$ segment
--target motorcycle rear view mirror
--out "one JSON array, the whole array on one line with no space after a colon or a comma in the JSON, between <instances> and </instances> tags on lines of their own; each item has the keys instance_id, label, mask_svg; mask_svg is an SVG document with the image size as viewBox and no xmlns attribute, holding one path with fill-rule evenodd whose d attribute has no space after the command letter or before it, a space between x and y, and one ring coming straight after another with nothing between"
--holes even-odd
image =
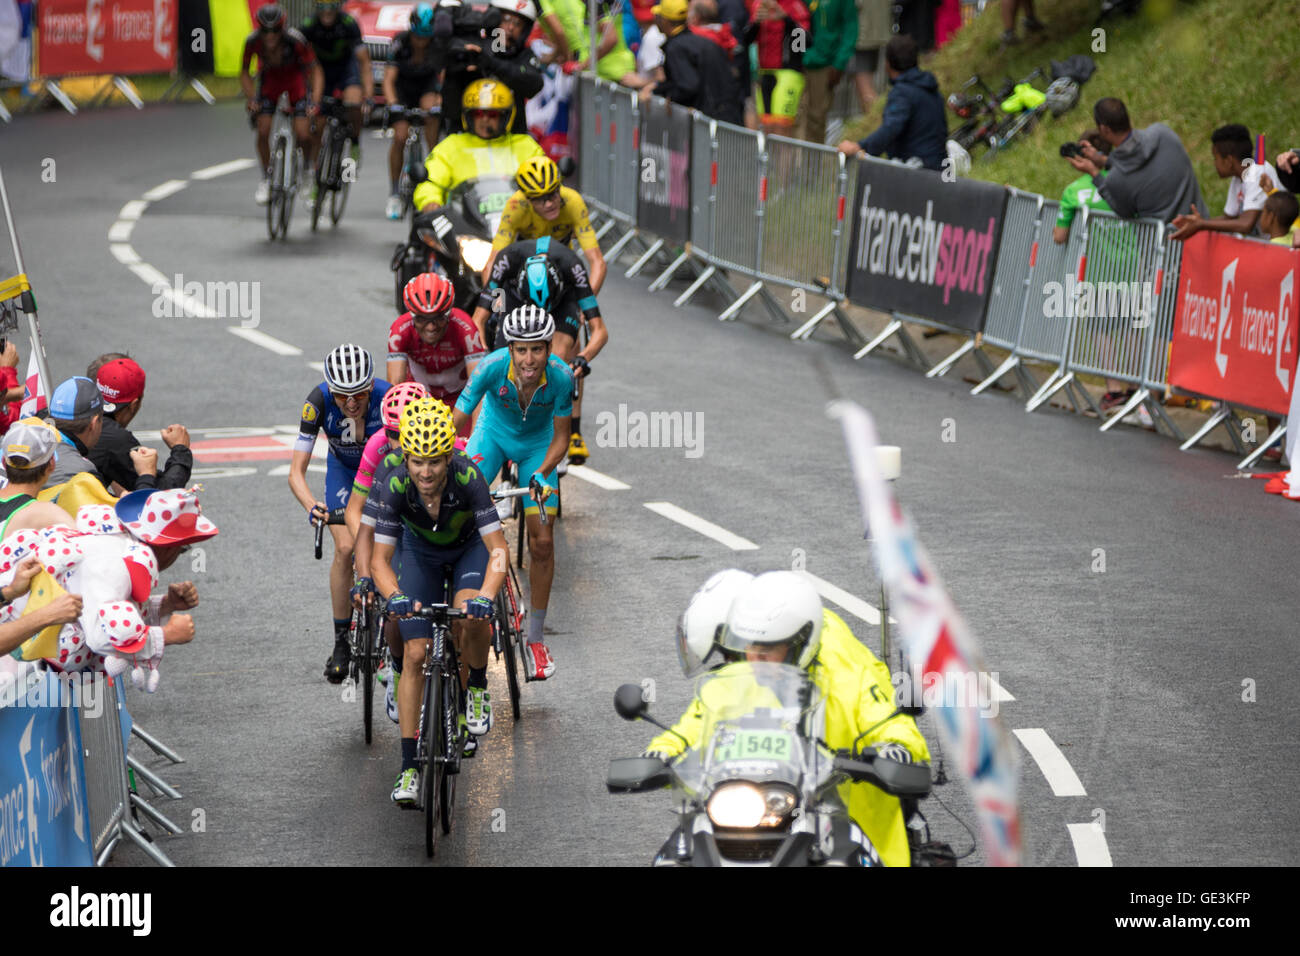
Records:
<instances>
[{"instance_id":1,"label":"motorcycle rear view mirror","mask_svg":"<svg viewBox=\"0 0 1300 956\"><path fill-rule=\"evenodd\" d=\"M427 168L424 163L410 163L407 168L408 175L414 183L422 183L428 180L428 175Z\"/></svg>"},{"instance_id":2,"label":"motorcycle rear view mirror","mask_svg":"<svg viewBox=\"0 0 1300 956\"><path fill-rule=\"evenodd\" d=\"M616 692L614 705L617 713L625 720L630 721L645 717L649 705L644 698L643 689L640 685L628 683L620 686Z\"/></svg>"},{"instance_id":3,"label":"motorcycle rear view mirror","mask_svg":"<svg viewBox=\"0 0 1300 956\"><path fill-rule=\"evenodd\" d=\"M573 176L577 170L577 165L575 160L570 156L563 156L557 163L557 167L560 174L563 178L567 179Z\"/></svg>"}]
</instances>

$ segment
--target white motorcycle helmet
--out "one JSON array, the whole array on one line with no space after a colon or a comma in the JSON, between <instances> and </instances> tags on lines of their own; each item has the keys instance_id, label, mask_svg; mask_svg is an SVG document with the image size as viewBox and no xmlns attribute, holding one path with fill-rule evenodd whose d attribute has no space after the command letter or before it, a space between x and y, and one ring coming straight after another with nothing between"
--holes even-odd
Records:
<instances>
[{"instance_id":1,"label":"white motorcycle helmet","mask_svg":"<svg viewBox=\"0 0 1300 956\"><path fill-rule=\"evenodd\" d=\"M500 11L512 13L528 20L531 25L538 19L538 9L533 0L490 0L490 5Z\"/></svg>"},{"instance_id":2,"label":"white motorcycle helmet","mask_svg":"<svg viewBox=\"0 0 1300 956\"><path fill-rule=\"evenodd\" d=\"M737 569L727 569L715 573L692 597L679 619L677 627L677 649L680 663L686 676L693 677L716 664L723 663L717 641L727 621L728 612L735 597L754 579L754 575Z\"/></svg>"},{"instance_id":3,"label":"white motorcycle helmet","mask_svg":"<svg viewBox=\"0 0 1300 956\"><path fill-rule=\"evenodd\" d=\"M744 655L751 646L789 643L792 647L785 662L806 669L818 654L823 617L822 601L812 584L804 577L792 571L771 571L757 576L737 595L730 609L720 641L724 654Z\"/></svg>"}]
</instances>

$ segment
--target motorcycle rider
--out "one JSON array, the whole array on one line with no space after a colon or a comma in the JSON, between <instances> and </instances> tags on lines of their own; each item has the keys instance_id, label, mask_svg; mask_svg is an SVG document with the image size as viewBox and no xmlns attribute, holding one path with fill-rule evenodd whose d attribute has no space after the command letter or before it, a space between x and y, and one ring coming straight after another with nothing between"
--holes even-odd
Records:
<instances>
[{"instance_id":1,"label":"motorcycle rider","mask_svg":"<svg viewBox=\"0 0 1300 956\"><path fill-rule=\"evenodd\" d=\"M415 188L413 202L419 213L444 204L449 193L459 184L483 177L513 178L521 162L533 156L544 155L542 148L528 135L508 132L516 111L514 96L507 85L499 80L481 79L469 84L461 99L463 132L447 136L426 159L427 179Z\"/></svg>"},{"instance_id":2,"label":"motorcycle rider","mask_svg":"<svg viewBox=\"0 0 1300 956\"><path fill-rule=\"evenodd\" d=\"M461 128L461 98L466 87L476 80L486 78L497 79L509 87L517 104L522 104L542 90L544 82L543 67L533 54L526 42L539 13L533 0L490 0L490 14L482 29L475 30L476 36L464 36L462 22L470 18L460 12L469 8L459 4L452 8L452 19L458 29L448 45L443 86L443 120L446 129L452 130ZM525 111L520 107L512 120L509 132L523 134L528 132ZM479 17L475 15L472 25L477 26Z\"/></svg>"},{"instance_id":3,"label":"motorcycle rider","mask_svg":"<svg viewBox=\"0 0 1300 956\"><path fill-rule=\"evenodd\" d=\"M695 594L678 624L678 653L688 677L709 666L740 660L786 663L805 669L826 699L825 741L832 750L871 745L881 756L907 763L929 763L929 750L912 717L896 709L890 671L852 632L838 615L824 607L812 583L794 571L770 571L745 581L744 572L732 570L717 573ZM909 866L911 856L901 800L866 783L845 783L838 790L851 816L888 866ZM708 743L702 739L704 710L697 697L671 731L661 733L650 742L644 755L672 759L690 749Z\"/></svg>"}]
</instances>

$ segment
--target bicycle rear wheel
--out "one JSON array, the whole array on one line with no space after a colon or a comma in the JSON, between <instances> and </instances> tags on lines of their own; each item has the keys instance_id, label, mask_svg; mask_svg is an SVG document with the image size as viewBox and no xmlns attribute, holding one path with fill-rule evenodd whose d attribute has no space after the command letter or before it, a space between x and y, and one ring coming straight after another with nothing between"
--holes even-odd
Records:
<instances>
[{"instance_id":1,"label":"bicycle rear wheel","mask_svg":"<svg viewBox=\"0 0 1300 956\"><path fill-rule=\"evenodd\" d=\"M275 241L281 234L281 224L283 216L282 208L285 201L284 186L282 178L282 173L284 169L284 141L276 141L271 161L272 179L267 206L267 223L270 239Z\"/></svg>"},{"instance_id":2,"label":"bicycle rear wheel","mask_svg":"<svg viewBox=\"0 0 1300 956\"><path fill-rule=\"evenodd\" d=\"M456 728L456 732L447 738L446 761L439 783L441 788L440 799L440 820L442 832L448 835L451 831L457 777L459 776L460 750L465 745L459 730L459 717L463 699L458 677L453 674L444 676L444 706L449 708L448 721L452 728Z\"/></svg>"},{"instance_id":3,"label":"bicycle rear wheel","mask_svg":"<svg viewBox=\"0 0 1300 956\"><path fill-rule=\"evenodd\" d=\"M372 741L374 687L375 683L375 643L373 619L377 616L374 609L357 613L362 617L358 623L361 634L360 674L358 679L363 683L362 705L365 742L368 746Z\"/></svg>"},{"instance_id":4,"label":"bicycle rear wheel","mask_svg":"<svg viewBox=\"0 0 1300 956\"><path fill-rule=\"evenodd\" d=\"M341 219L347 202L349 187L349 181L343 180L331 194L330 205L330 216L332 225L337 226Z\"/></svg>"},{"instance_id":5,"label":"bicycle rear wheel","mask_svg":"<svg viewBox=\"0 0 1300 956\"><path fill-rule=\"evenodd\" d=\"M432 859L436 850L441 797L443 790L441 778L445 772L446 737L442 712L443 704L441 697L442 681L437 673L426 679L422 718L422 735L426 760L421 776L421 800L425 813L425 839L426 855Z\"/></svg>"}]
</instances>

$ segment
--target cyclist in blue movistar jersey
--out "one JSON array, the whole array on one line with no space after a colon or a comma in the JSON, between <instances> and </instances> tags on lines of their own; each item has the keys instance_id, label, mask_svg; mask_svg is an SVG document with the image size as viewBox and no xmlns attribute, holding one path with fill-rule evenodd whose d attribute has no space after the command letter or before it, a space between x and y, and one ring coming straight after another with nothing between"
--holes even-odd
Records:
<instances>
[{"instance_id":1,"label":"cyclist in blue movistar jersey","mask_svg":"<svg viewBox=\"0 0 1300 956\"><path fill-rule=\"evenodd\" d=\"M527 481L534 498L524 506L529 542L530 613L526 648L536 680L545 679L554 672L554 663L542 637L554 572L553 521L542 526L538 509L540 504L553 517L558 507L556 469L568 447L574 378L567 365L550 353L555 324L552 316L531 303L510 312L501 324L509 347L492 353L479 364L456 404L453 421L458 429L467 422L481 401L483 406L465 452L489 481L494 480L506 459L518 463L520 483Z\"/></svg>"},{"instance_id":2,"label":"cyclist in blue movistar jersey","mask_svg":"<svg viewBox=\"0 0 1300 956\"><path fill-rule=\"evenodd\" d=\"M345 508L367 439L383 428L381 405L389 383L374 378L371 353L349 342L332 350L324 360L325 380L312 391L303 406L298 439L294 445L289 477L290 490L308 513L313 524L326 519L330 510ZM334 651L325 668L325 676L332 684L343 681L350 659L348 632L351 619L350 593L352 573L353 537L345 524L329 525L336 548L330 571L330 585L335 641ZM324 502L315 498L307 482L307 467L322 427L329 445Z\"/></svg>"},{"instance_id":3,"label":"cyclist in blue movistar jersey","mask_svg":"<svg viewBox=\"0 0 1300 956\"><path fill-rule=\"evenodd\" d=\"M486 673L491 638L490 619L505 573L509 550L484 477L463 454L452 454L456 437L451 410L435 398L423 398L410 403L402 413L399 434L402 453L391 453L382 461L363 512L362 522L374 529L374 547L371 567L377 592L386 599L389 615L397 617L404 648L393 660L402 750L402 767L391 798L400 805L410 805L417 798L416 737L422 689L419 677L431 634L429 621L407 617L423 604L448 603L461 607L472 618L458 623L460 656L468 671L465 708L466 756L477 750L476 738L490 731L493 720ZM450 570L454 594L443 593L446 570ZM392 559L400 542L400 570L395 572ZM407 667L411 675L404 683L397 680Z\"/></svg>"}]
</instances>

